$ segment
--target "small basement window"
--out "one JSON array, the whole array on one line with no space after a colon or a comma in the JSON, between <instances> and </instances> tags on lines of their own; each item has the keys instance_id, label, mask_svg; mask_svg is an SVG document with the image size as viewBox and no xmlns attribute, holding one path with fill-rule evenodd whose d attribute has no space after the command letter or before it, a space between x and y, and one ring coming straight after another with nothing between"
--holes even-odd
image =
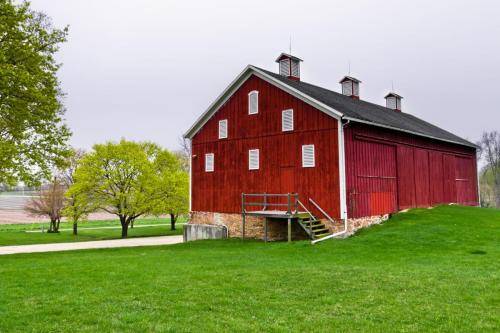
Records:
<instances>
[{"instance_id":1,"label":"small basement window","mask_svg":"<svg viewBox=\"0 0 500 333\"><path fill-rule=\"evenodd\" d=\"M294 130L294 126L293 109L290 109L282 111L282 130L283 132L288 131L292 131Z\"/></svg>"},{"instance_id":2,"label":"small basement window","mask_svg":"<svg viewBox=\"0 0 500 333\"><path fill-rule=\"evenodd\" d=\"M248 95L248 114L258 114L258 91L251 91Z\"/></svg>"},{"instance_id":3,"label":"small basement window","mask_svg":"<svg viewBox=\"0 0 500 333\"><path fill-rule=\"evenodd\" d=\"M214 154L212 153L207 153L209 154L205 154L205 172L213 172L214 170Z\"/></svg>"},{"instance_id":4,"label":"small basement window","mask_svg":"<svg viewBox=\"0 0 500 333\"><path fill-rule=\"evenodd\" d=\"M219 139L224 139L228 137L228 120L226 119L219 121Z\"/></svg>"},{"instance_id":5,"label":"small basement window","mask_svg":"<svg viewBox=\"0 0 500 333\"><path fill-rule=\"evenodd\" d=\"M304 168L308 168L315 167L315 150L314 145L303 145L302 148L302 165Z\"/></svg>"},{"instance_id":6,"label":"small basement window","mask_svg":"<svg viewBox=\"0 0 500 333\"><path fill-rule=\"evenodd\" d=\"M249 170L258 170L259 168L259 149L250 149L249 152L248 159L249 157Z\"/></svg>"}]
</instances>

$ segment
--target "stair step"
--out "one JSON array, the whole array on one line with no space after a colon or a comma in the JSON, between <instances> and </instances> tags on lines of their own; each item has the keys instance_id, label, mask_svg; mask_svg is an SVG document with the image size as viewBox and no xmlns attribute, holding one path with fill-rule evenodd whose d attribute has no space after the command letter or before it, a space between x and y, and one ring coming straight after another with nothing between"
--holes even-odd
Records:
<instances>
[{"instance_id":1,"label":"stair step","mask_svg":"<svg viewBox=\"0 0 500 333\"><path fill-rule=\"evenodd\" d=\"M318 229L322 229L327 227L322 223L318 224L312 225L313 232L316 228L316 230Z\"/></svg>"},{"instance_id":2,"label":"stair step","mask_svg":"<svg viewBox=\"0 0 500 333\"><path fill-rule=\"evenodd\" d=\"M329 233L329 230L327 228L324 228L320 229L313 229L313 233L317 236L318 235L327 232L325 233Z\"/></svg>"},{"instance_id":3,"label":"stair step","mask_svg":"<svg viewBox=\"0 0 500 333\"><path fill-rule=\"evenodd\" d=\"M318 220L302 220L302 222L300 223L308 225L312 223L313 224L317 224L322 222Z\"/></svg>"},{"instance_id":4,"label":"stair step","mask_svg":"<svg viewBox=\"0 0 500 333\"><path fill-rule=\"evenodd\" d=\"M315 234L314 237L316 239L322 238L327 236L331 234L328 232L320 234Z\"/></svg>"}]
</instances>

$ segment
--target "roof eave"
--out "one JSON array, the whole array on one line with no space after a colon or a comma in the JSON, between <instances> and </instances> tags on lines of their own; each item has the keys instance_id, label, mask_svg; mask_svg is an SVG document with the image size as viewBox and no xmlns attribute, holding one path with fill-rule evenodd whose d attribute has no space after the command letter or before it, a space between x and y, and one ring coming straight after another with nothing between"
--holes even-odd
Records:
<instances>
[{"instance_id":1,"label":"roof eave","mask_svg":"<svg viewBox=\"0 0 500 333\"><path fill-rule=\"evenodd\" d=\"M465 146L477 149L479 148L478 146L474 144L469 142L468 144L461 142L450 140L445 139L420 133L391 126L368 121L361 120L356 118L348 117L343 117L343 119L349 120L355 122L357 122L374 126L379 127L385 128L397 131L412 134L418 136L432 139L436 140L455 144L463 146Z\"/></svg>"}]
</instances>

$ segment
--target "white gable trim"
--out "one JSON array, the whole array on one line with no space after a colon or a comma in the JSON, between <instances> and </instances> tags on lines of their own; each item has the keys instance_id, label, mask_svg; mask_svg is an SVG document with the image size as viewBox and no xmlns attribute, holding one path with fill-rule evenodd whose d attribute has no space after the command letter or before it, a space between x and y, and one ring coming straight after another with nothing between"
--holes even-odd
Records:
<instances>
[{"instance_id":1,"label":"white gable trim","mask_svg":"<svg viewBox=\"0 0 500 333\"><path fill-rule=\"evenodd\" d=\"M339 120L343 114L326 105L291 87L254 67L249 65L239 74L208 108L195 122L188 131L184 134L184 137L191 139L208 121L218 110L241 86L252 74L277 87L308 104L333 117Z\"/></svg>"}]
</instances>

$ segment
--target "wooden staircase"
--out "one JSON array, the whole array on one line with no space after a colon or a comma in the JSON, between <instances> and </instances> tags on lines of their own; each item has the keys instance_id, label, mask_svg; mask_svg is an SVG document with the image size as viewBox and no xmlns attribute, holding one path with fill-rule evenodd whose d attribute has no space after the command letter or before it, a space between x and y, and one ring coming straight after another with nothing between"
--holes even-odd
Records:
<instances>
[{"instance_id":1,"label":"wooden staircase","mask_svg":"<svg viewBox=\"0 0 500 333\"><path fill-rule=\"evenodd\" d=\"M297 216L298 223L307 234L311 240L317 240L321 239L330 235L331 233L324 223L318 219L308 211L307 212L301 213Z\"/></svg>"}]
</instances>

